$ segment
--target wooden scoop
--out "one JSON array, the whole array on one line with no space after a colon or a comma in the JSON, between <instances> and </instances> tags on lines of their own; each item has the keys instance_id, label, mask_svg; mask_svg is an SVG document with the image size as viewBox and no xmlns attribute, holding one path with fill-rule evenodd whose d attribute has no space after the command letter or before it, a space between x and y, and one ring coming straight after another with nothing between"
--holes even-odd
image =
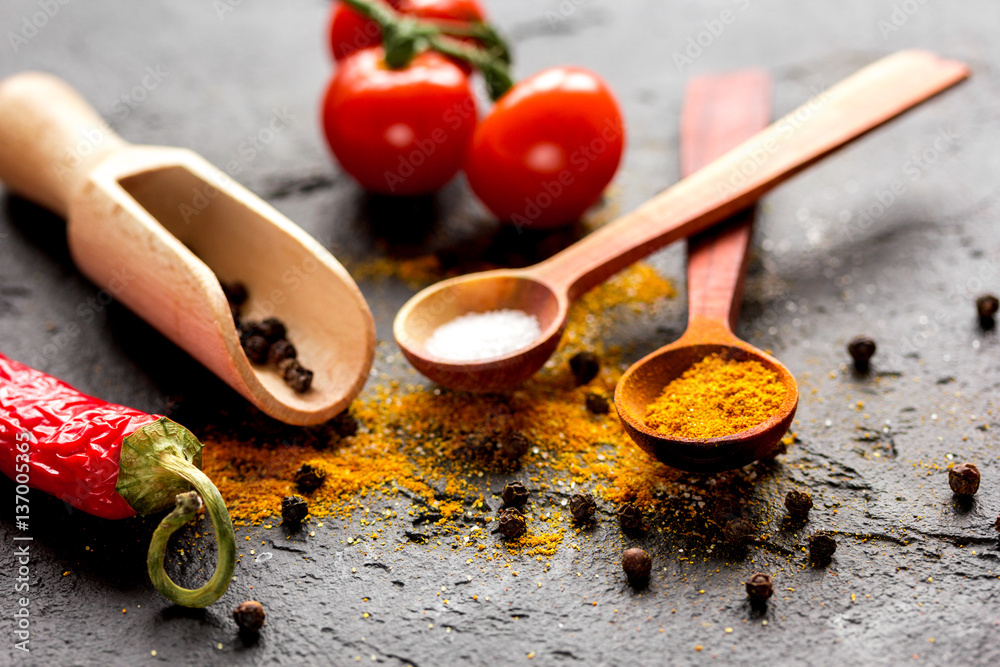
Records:
<instances>
[{"instance_id":1,"label":"wooden scoop","mask_svg":"<svg viewBox=\"0 0 1000 667\"><path fill-rule=\"evenodd\" d=\"M268 415L290 424L306 425L324 422L344 410L365 384L374 357L375 329L371 313L350 275L320 244L285 217L191 151L174 148L130 145L119 138L86 102L64 82L46 73L21 73L0 82L0 177L10 189L67 218L68 243L75 262L87 277L179 345ZM244 353L220 281L245 283L250 296L242 314L255 320L275 315L285 322L302 364L315 372L312 389L299 395L283 383L274 368L252 365Z\"/></svg>"},{"instance_id":2,"label":"wooden scoop","mask_svg":"<svg viewBox=\"0 0 1000 667\"><path fill-rule=\"evenodd\" d=\"M752 208L689 240L688 261L689 325L682 337L631 366L616 387L615 403L625 430L639 446L666 464L683 470L711 472L735 468L773 453L792 422L798 401L797 385L791 373L773 357L738 339L733 332L738 317L754 213ZM648 406L659 397L666 385L711 353L738 360L754 359L776 373L786 389L784 400L776 413L758 425L742 433L707 439L684 439L665 435L645 425ZM767 74L754 69L727 75L694 78L688 86L681 122L681 162L684 175L694 172L767 124L770 114L770 81Z\"/></svg>"},{"instance_id":3,"label":"wooden scoop","mask_svg":"<svg viewBox=\"0 0 1000 667\"><path fill-rule=\"evenodd\" d=\"M600 229L546 261L525 269L484 272L443 281L417 294L399 311L393 327L396 340L411 363L425 376L445 386L466 391L500 391L519 384L540 369L558 345L573 300L617 272L664 245L696 233L748 207L776 185L850 141L965 78L969 69L962 63L946 60L928 52L910 49L881 59L826 91L702 169L674 185L627 216ZM424 343L439 326L465 314L499 309L521 310L537 317L542 333L535 343L503 357L459 362L434 357L425 350Z\"/></svg>"}]
</instances>

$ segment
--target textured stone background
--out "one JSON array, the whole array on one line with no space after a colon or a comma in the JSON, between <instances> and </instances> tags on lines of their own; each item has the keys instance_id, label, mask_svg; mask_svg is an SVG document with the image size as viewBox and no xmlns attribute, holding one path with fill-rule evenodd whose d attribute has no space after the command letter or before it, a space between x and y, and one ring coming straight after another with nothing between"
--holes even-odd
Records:
<instances>
[{"instance_id":1,"label":"textured stone background","mask_svg":"<svg viewBox=\"0 0 1000 667\"><path fill-rule=\"evenodd\" d=\"M5 664L133 664L164 659L176 664L354 664L527 663L646 664L759 663L832 664L989 664L998 662L1000 566L993 520L1000 509L1000 466L995 445L998 338L977 330L972 300L983 290L1000 291L1000 232L994 223L1000 191L998 47L995 3L858 0L837 2L593 0L507 0L487 3L496 21L513 38L520 76L554 64L578 63L600 72L620 94L630 132L627 159L616 181L615 205L626 211L678 178L677 129L683 83L692 73L756 65L773 72L777 115L885 53L914 45L969 62L972 80L851 146L775 191L762 205L741 328L750 342L773 351L799 377L802 394L794 446L772 466L758 466L748 496L775 504L792 484L809 487L818 503L810 526L839 530L840 549L828 569L805 568L799 549L807 532L783 528L744 555L713 556L703 537L655 531L642 542L658 561L649 592L631 593L617 571L622 538L610 520L603 521L581 552L563 547L548 571L528 559L517 578L466 566L462 552L411 548L394 555L392 532L379 560L339 546L337 522L289 542L278 528L258 534L270 561L244 560L224 601L202 612L168 607L150 587L142 564L153 521L105 522L69 512L58 502L32 494L32 635L30 656L12 650L13 508L0 502L0 584L4 601L0 653ZM47 69L69 80L132 142L190 147L218 165L241 160L239 179L349 262L370 257L378 243L392 253L419 252L491 226L458 181L409 229L385 224L394 215L367 201L328 159L314 113L331 68L323 41L328 4L317 0L278 3L220 2L138 3L68 0L16 52L10 40L46 2L6 0L0 8L0 76L26 69ZM150 411L164 411L171 396L200 405L200 419L224 428L239 421L242 403L196 364L81 277L67 255L61 222L22 200L5 196L0 209L0 349L96 394ZM381 343L377 370L390 376L410 376L390 337L391 318L412 291L392 281L362 285L376 315ZM634 359L679 335L685 317L682 297L662 317L619 332ZM878 339L877 380L857 380L842 368L844 342L862 330ZM247 647L237 637L228 609L250 596L268 606L268 625L259 644ZM957 504L948 490L945 465L971 459L983 470L982 490L971 505ZM778 590L766 616L747 608L741 583L754 568L775 572ZM269 121L277 106L295 116L291 126L251 160L238 152L239 144ZM678 67L674 56L726 8L737 17L692 63ZM151 67L167 74L134 108L121 104ZM683 252L675 246L656 257L657 268L682 285ZM890 203L886 194L897 181L905 190ZM445 608L434 594L444 586L452 600Z\"/></svg>"}]
</instances>

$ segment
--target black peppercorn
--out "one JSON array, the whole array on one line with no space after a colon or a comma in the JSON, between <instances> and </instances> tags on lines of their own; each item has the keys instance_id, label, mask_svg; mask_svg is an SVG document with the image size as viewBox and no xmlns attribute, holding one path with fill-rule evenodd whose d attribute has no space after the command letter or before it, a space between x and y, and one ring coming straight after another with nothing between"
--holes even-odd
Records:
<instances>
[{"instance_id":1,"label":"black peppercorn","mask_svg":"<svg viewBox=\"0 0 1000 667\"><path fill-rule=\"evenodd\" d=\"M955 495L962 496L972 496L978 491L981 477L976 465L972 463L960 463L949 470L949 483L951 488Z\"/></svg>"},{"instance_id":2,"label":"black peppercorn","mask_svg":"<svg viewBox=\"0 0 1000 667\"><path fill-rule=\"evenodd\" d=\"M595 354L588 351L576 353L569 361L570 368L578 387L587 384L597 376L600 370L600 358Z\"/></svg>"},{"instance_id":3,"label":"black peppercorn","mask_svg":"<svg viewBox=\"0 0 1000 667\"><path fill-rule=\"evenodd\" d=\"M784 502L786 508L792 517L798 519L804 519L808 517L809 513L813 506L813 502L810 493L794 490L790 490L786 495Z\"/></svg>"},{"instance_id":4,"label":"black peppercorn","mask_svg":"<svg viewBox=\"0 0 1000 667\"><path fill-rule=\"evenodd\" d=\"M594 414L602 415L610 413L610 405L608 399L604 396L600 394L591 392L586 395L586 406L587 410Z\"/></svg>"},{"instance_id":5,"label":"black peppercorn","mask_svg":"<svg viewBox=\"0 0 1000 667\"><path fill-rule=\"evenodd\" d=\"M770 575L763 573L755 573L745 582L746 591L748 596L752 602L763 603L773 595L773 581Z\"/></svg>"},{"instance_id":6,"label":"black peppercorn","mask_svg":"<svg viewBox=\"0 0 1000 667\"><path fill-rule=\"evenodd\" d=\"M1000 532L1000 516L999 514L994 524L994 529L999 532Z\"/></svg>"},{"instance_id":7,"label":"black peppercorn","mask_svg":"<svg viewBox=\"0 0 1000 667\"><path fill-rule=\"evenodd\" d=\"M248 297L248 292L244 284L237 282L232 283L221 283L222 288L228 303L237 308L243 305L246 301Z\"/></svg>"},{"instance_id":8,"label":"black peppercorn","mask_svg":"<svg viewBox=\"0 0 1000 667\"><path fill-rule=\"evenodd\" d=\"M647 552L640 548L630 548L623 553L622 560L622 567L631 585L635 587L640 587L648 583L649 578L652 566L652 562L651 558Z\"/></svg>"},{"instance_id":9,"label":"black peppercorn","mask_svg":"<svg viewBox=\"0 0 1000 667\"><path fill-rule=\"evenodd\" d=\"M249 360L258 364L262 364L267 362L270 345L265 337L258 335L251 335L242 342L243 348Z\"/></svg>"},{"instance_id":10,"label":"black peppercorn","mask_svg":"<svg viewBox=\"0 0 1000 667\"><path fill-rule=\"evenodd\" d=\"M277 318L272 317L266 319L259 324L261 334L271 343L287 337L287 331L285 325Z\"/></svg>"},{"instance_id":11,"label":"black peppercorn","mask_svg":"<svg viewBox=\"0 0 1000 667\"><path fill-rule=\"evenodd\" d=\"M521 507L526 503L530 494L527 488L519 480L505 485L501 493L501 497L505 504L510 507Z\"/></svg>"},{"instance_id":12,"label":"black peppercorn","mask_svg":"<svg viewBox=\"0 0 1000 667\"><path fill-rule=\"evenodd\" d=\"M251 600L242 603L232 611L234 620L240 629L244 631L254 633L258 632L265 625L266 614L263 607L259 602Z\"/></svg>"},{"instance_id":13,"label":"black peppercorn","mask_svg":"<svg viewBox=\"0 0 1000 667\"><path fill-rule=\"evenodd\" d=\"M293 359L297 358L297 350L290 342L285 339L279 339L270 345L268 353L268 361L270 364L277 365L285 359Z\"/></svg>"},{"instance_id":14,"label":"black peppercorn","mask_svg":"<svg viewBox=\"0 0 1000 667\"><path fill-rule=\"evenodd\" d=\"M596 511L596 504L593 498L590 494L575 494L570 499L569 506L574 520L579 523L585 523L591 521Z\"/></svg>"},{"instance_id":15,"label":"black peppercorn","mask_svg":"<svg viewBox=\"0 0 1000 667\"><path fill-rule=\"evenodd\" d=\"M530 448L530 442L526 436L519 432L514 431L507 434L501 438L500 442L499 453L500 457L508 461L515 461L520 459L527 453Z\"/></svg>"},{"instance_id":16,"label":"black peppercorn","mask_svg":"<svg viewBox=\"0 0 1000 667\"><path fill-rule=\"evenodd\" d=\"M821 531L810 536L808 541L809 551L809 557L812 562L819 564L826 563L831 559L837 548L837 543L833 535L827 532Z\"/></svg>"},{"instance_id":17,"label":"black peppercorn","mask_svg":"<svg viewBox=\"0 0 1000 667\"><path fill-rule=\"evenodd\" d=\"M313 372L302 367L300 363L295 359L288 359L282 361L278 367L279 372L287 385L298 393L304 393L310 389L313 378Z\"/></svg>"},{"instance_id":18,"label":"black peppercorn","mask_svg":"<svg viewBox=\"0 0 1000 667\"><path fill-rule=\"evenodd\" d=\"M358 432L359 426L358 420L349 410L345 410L332 420L330 423L334 431L341 437L349 437L354 436Z\"/></svg>"},{"instance_id":19,"label":"black peppercorn","mask_svg":"<svg viewBox=\"0 0 1000 667\"><path fill-rule=\"evenodd\" d=\"M995 317L1000 307L1000 300L995 296L991 294L987 294L977 298L976 303L978 317L981 328L985 330L991 330L996 326Z\"/></svg>"},{"instance_id":20,"label":"black peppercorn","mask_svg":"<svg viewBox=\"0 0 1000 667\"><path fill-rule=\"evenodd\" d=\"M230 310L234 323L239 331L241 321L240 308L230 303Z\"/></svg>"},{"instance_id":21,"label":"black peppercorn","mask_svg":"<svg viewBox=\"0 0 1000 667\"><path fill-rule=\"evenodd\" d=\"M745 546L751 539L753 535L753 528L749 521L742 518L736 518L727 522L723 529L723 539L728 543L735 546Z\"/></svg>"},{"instance_id":22,"label":"black peppercorn","mask_svg":"<svg viewBox=\"0 0 1000 667\"><path fill-rule=\"evenodd\" d=\"M322 486L326 478L326 472L309 464L304 464L296 471L294 479L295 483L299 491L307 495L312 493Z\"/></svg>"},{"instance_id":23,"label":"black peppercorn","mask_svg":"<svg viewBox=\"0 0 1000 667\"><path fill-rule=\"evenodd\" d=\"M515 539L523 534L527 528L523 514L517 508L509 507L501 511L499 518L499 529L502 535L508 539Z\"/></svg>"},{"instance_id":24,"label":"black peppercorn","mask_svg":"<svg viewBox=\"0 0 1000 667\"><path fill-rule=\"evenodd\" d=\"M866 373L869 369L869 363L876 351L877 347L874 340L866 336L858 336L851 340L847 347L849 353L853 360L855 370L860 373Z\"/></svg>"},{"instance_id":25,"label":"black peppercorn","mask_svg":"<svg viewBox=\"0 0 1000 667\"><path fill-rule=\"evenodd\" d=\"M296 526L302 523L308 514L308 506L304 498L294 495L283 498L281 505L281 513L283 521L291 526Z\"/></svg>"},{"instance_id":26,"label":"black peppercorn","mask_svg":"<svg viewBox=\"0 0 1000 667\"><path fill-rule=\"evenodd\" d=\"M616 511L616 516L622 529L627 532L640 532L643 528L643 516L641 511L636 505L629 503L625 503Z\"/></svg>"}]
</instances>

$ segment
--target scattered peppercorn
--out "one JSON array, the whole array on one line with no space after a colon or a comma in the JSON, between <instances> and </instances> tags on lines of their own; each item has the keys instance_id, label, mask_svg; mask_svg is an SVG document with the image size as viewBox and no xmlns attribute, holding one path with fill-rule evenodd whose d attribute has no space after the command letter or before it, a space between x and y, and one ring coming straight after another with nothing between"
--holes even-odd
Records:
<instances>
[{"instance_id":1,"label":"scattered peppercorn","mask_svg":"<svg viewBox=\"0 0 1000 667\"><path fill-rule=\"evenodd\" d=\"M266 319L260 323L259 327L262 335L266 337L271 344L287 337L287 330L283 322L277 318L272 317Z\"/></svg>"},{"instance_id":2,"label":"scattered peppercorn","mask_svg":"<svg viewBox=\"0 0 1000 667\"><path fill-rule=\"evenodd\" d=\"M345 410L332 420L330 424L335 432L341 437L350 437L356 435L359 429L359 424L357 419L349 410Z\"/></svg>"},{"instance_id":3,"label":"scattered peppercorn","mask_svg":"<svg viewBox=\"0 0 1000 667\"><path fill-rule=\"evenodd\" d=\"M513 507L508 507L501 511L499 518L499 529L502 535L508 539L515 539L523 534L527 528L523 514L517 509Z\"/></svg>"},{"instance_id":4,"label":"scattered peppercorn","mask_svg":"<svg viewBox=\"0 0 1000 667\"><path fill-rule=\"evenodd\" d=\"M527 488L519 480L505 485L501 493L501 497L507 507L521 507L526 503L530 494Z\"/></svg>"},{"instance_id":5,"label":"scattered peppercorn","mask_svg":"<svg viewBox=\"0 0 1000 667\"><path fill-rule=\"evenodd\" d=\"M994 524L994 529L999 532L1000 532L1000 516L999 514Z\"/></svg>"},{"instance_id":6,"label":"scattered peppercorn","mask_svg":"<svg viewBox=\"0 0 1000 667\"><path fill-rule=\"evenodd\" d=\"M809 537L808 543L809 547L809 557L812 562L820 564L830 561L837 548L837 543L834 537L830 533L823 531L815 533Z\"/></svg>"},{"instance_id":7,"label":"scattered peppercorn","mask_svg":"<svg viewBox=\"0 0 1000 667\"><path fill-rule=\"evenodd\" d=\"M1000 300L995 296L991 294L986 294L977 298L976 303L978 317L981 328L985 330L991 330L996 326L995 317L1000 307Z\"/></svg>"},{"instance_id":8,"label":"scattered peppercorn","mask_svg":"<svg viewBox=\"0 0 1000 667\"><path fill-rule=\"evenodd\" d=\"M726 523L723 529L723 537L726 542L735 546L744 546L749 542L753 535L753 528L749 521L742 518L736 518Z\"/></svg>"},{"instance_id":9,"label":"scattered peppercorn","mask_svg":"<svg viewBox=\"0 0 1000 667\"><path fill-rule=\"evenodd\" d=\"M569 361L570 368L578 387L587 384L597 376L600 370L600 358L595 354L588 351L583 351L574 355Z\"/></svg>"},{"instance_id":10,"label":"scattered peppercorn","mask_svg":"<svg viewBox=\"0 0 1000 667\"><path fill-rule=\"evenodd\" d=\"M629 503L625 503L615 512L622 529L627 532L640 532L643 528L643 516L641 511L636 505Z\"/></svg>"},{"instance_id":11,"label":"scattered peppercorn","mask_svg":"<svg viewBox=\"0 0 1000 667\"><path fill-rule=\"evenodd\" d=\"M773 584L772 577L767 574L758 572L751 575L745 584L747 594L752 602L763 603L773 595Z\"/></svg>"},{"instance_id":12,"label":"scattered peppercorn","mask_svg":"<svg viewBox=\"0 0 1000 667\"><path fill-rule=\"evenodd\" d=\"M810 493L795 490L791 490L786 495L784 503L787 510L792 517L798 519L804 519L808 517L809 513L813 506L813 502Z\"/></svg>"},{"instance_id":13,"label":"scattered peppercorn","mask_svg":"<svg viewBox=\"0 0 1000 667\"><path fill-rule=\"evenodd\" d=\"M229 303L230 307L231 315L235 324L239 328L241 320L241 315L239 307Z\"/></svg>"},{"instance_id":14,"label":"scattered peppercorn","mask_svg":"<svg viewBox=\"0 0 1000 667\"><path fill-rule=\"evenodd\" d=\"M236 623L241 630L254 633L259 632L265 623L266 615L264 608L259 602L251 600L242 603L233 610L233 617Z\"/></svg>"},{"instance_id":15,"label":"scattered peppercorn","mask_svg":"<svg viewBox=\"0 0 1000 667\"><path fill-rule=\"evenodd\" d=\"M243 348L247 356L253 363L262 364L267 362L270 345L265 337L258 335L251 335L243 341Z\"/></svg>"},{"instance_id":16,"label":"scattered peppercorn","mask_svg":"<svg viewBox=\"0 0 1000 667\"><path fill-rule=\"evenodd\" d=\"M960 463L949 470L949 484L954 494L960 496L972 496L978 491L981 477L976 465L972 463Z\"/></svg>"},{"instance_id":17,"label":"scattered peppercorn","mask_svg":"<svg viewBox=\"0 0 1000 667\"><path fill-rule=\"evenodd\" d=\"M301 524L308 514L308 506L306 500L300 496L294 495L283 498L281 505L281 513L283 521L291 526L295 526Z\"/></svg>"},{"instance_id":18,"label":"scattered peppercorn","mask_svg":"<svg viewBox=\"0 0 1000 667\"><path fill-rule=\"evenodd\" d=\"M596 511L596 504L593 498L590 494L575 494L570 499L569 506L574 520L579 523L585 523L591 521Z\"/></svg>"},{"instance_id":19,"label":"scattered peppercorn","mask_svg":"<svg viewBox=\"0 0 1000 667\"><path fill-rule=\"evenodd\" d=\"M307 463L302 465L295 474L294 481L300 492L308 495L315 491L322 486L326 478L326 472Z\"/></svg>"},{"instance_id":20,"label":"scattered peppercorn","mask_svg":"<svg viewBox=\"0 0 1000 667\"><path fill-rule=\"evenodd\" d=\"M610 413L610 405L608 400L604 395L592 392L587 394L586 399L586 406L587 410L594 414L602 415Z\"/></svg>"},{"instance_id":21,"label":"scattered peppercorn","mask_svg":"<svg viewBox=\"0 0 1000 667\"><path fill-rule=\"evenodd\" d=\"M237 308L243 305L246 301L248 297L248 292L244 284L239 282L232 283L221 283L222 288L228 303Z\"/></svg>"},{"instance_id":22,"label":"scattered peppercorn","mask_svg":"<svg viewBox=\"0 0 1000 667\"><path fill-rule=\"evenodd\" d=\"M522 458L528 451L530 447L530 442L526 436L519 432L515 431L507 434L501 438L500 442L499 455L504 459L510 462L516 461Z\"/></svg>"},{"instance_id":23,"label":"scattered peppercorn","mask_svg":"<svg viewBox=\"0 0 1000 667\"><path fill-rule=\"evenodd\" d=\"M652 562L650 555L644 550L640 548L630 548L623 553L622 560L622 567L631 585L635 587L641 587L647 583L651 572Z\"/></svg>"},{"instance_id":24,"label":"scattered peppercorn","mask_svg":"<svg viewBox=\"0 0 1000 667\"><path fill-rule=\"evenodd\" d=\"M876 351L877 347L874 340L866 336L858 336L850 341L847 348L849 353L853 360L855 370L860 373L866 373L869 369L869 363Z\"/></svg>"},{"instance_id":25,"label":"scattered peppercorn","mask_svg":"<svg viewBox=\"0 0 1000 667\"><path fill-rule=\"evenodd\" d=\"M276 366L286 359L295 359L297 356L297 350L287 339L280 339L270 345L267 359L269 363Z\"/></svg>"}]
</instances>

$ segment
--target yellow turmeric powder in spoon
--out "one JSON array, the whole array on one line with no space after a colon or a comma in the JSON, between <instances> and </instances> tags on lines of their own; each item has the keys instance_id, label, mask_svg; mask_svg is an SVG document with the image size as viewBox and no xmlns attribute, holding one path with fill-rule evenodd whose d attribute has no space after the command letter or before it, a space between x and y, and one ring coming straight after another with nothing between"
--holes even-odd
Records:
<instances>
[{"instance_id":1,"label":"yellow turmeric powder in spoon","mask_svg":"<svg viewBox=\"0 0 1000 667\"><path fill-rule=\"evenodd\" d=\"M648 407L645 421L647 426L669 436L693 439L721 437L745 431L765 421L777 411L784 399L786 390L777 373L755 360L740 361L727 358L719 354L712 354L698 362L666 386L661 395Z\"/></svg>"}]
</instances>

